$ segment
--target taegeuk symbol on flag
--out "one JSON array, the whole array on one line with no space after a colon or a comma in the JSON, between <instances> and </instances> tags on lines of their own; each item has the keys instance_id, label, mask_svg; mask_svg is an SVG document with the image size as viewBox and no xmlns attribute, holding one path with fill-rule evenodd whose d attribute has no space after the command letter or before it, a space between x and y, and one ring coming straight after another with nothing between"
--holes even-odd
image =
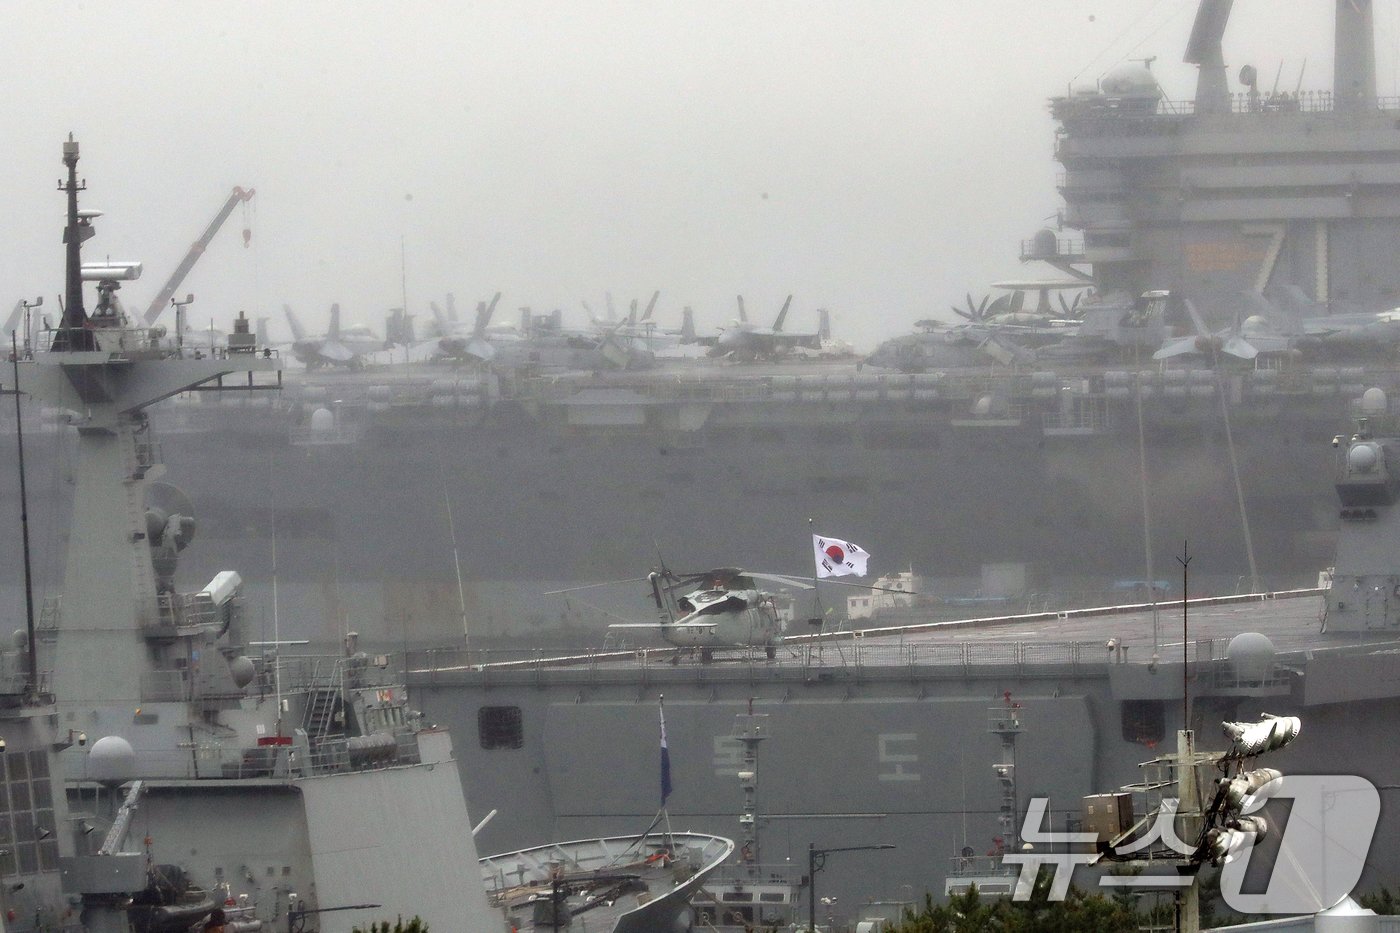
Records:
<instances>
[{"instance_id":1,"label":"taegeuk symbol on flag","mask_svg":"<svg viewBox=\"0 0 1400 933\"><path fill-rule=\"evenodd\" d=\"M813 535L817 578L822 578L851 575L862 576L866 574L866 567L869 554L864 549L853 543L828 537Z\"/></svg>"}]
</instances>

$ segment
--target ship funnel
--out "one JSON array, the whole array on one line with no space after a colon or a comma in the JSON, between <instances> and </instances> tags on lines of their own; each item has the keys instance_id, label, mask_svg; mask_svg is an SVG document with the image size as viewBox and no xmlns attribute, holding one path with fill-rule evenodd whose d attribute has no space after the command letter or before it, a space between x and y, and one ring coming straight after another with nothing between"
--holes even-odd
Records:
<instances>
[{"instance_id":1,"label":"ship funnel","mask_svg":"<svg viewBox=\"0 0 1400 933\"><path fill-rule=\"evenodd\" d=\"M1196 113L1211 113L1228 112L1230 108L1226 71L1221 41L1232 9L1233 0L1201 0L1183 61L1199 66L1195 107Z\"/></svg>"},{"instance_id":2,"label":"ship funnel","mask_svg":"<svg viewBox=\"0 0 1400 933\"><path fill-rule=\"evenodd\" d=\"M1336 3L1334 58L1334 88L1335 108L1339 111L1358 111L1375 107L1376 96L1374 31L1371 0L1350 0Z\"/></svg>"}]
</instances>

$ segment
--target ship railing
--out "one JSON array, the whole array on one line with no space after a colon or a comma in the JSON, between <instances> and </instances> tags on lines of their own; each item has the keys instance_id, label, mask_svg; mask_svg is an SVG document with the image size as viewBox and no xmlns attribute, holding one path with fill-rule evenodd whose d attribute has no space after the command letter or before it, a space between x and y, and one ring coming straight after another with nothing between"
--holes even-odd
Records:
<instances>
[{"instance_id":1,"label":"ship railing","mask_svg":"<svg viewBox=\"0 0 1400 933\"><path fill-rule=\"evenodd\" d=\"M269 656L261 667L261 684L266 691L274 690L279 678L283 692L322 689L342 690L346 687L382 687L402 685L401 671L388 669L387 656L382 664L377 663L378 659L364 659L362 663L350 664L351 659L335 655Z\"/></svg>"},{"instance_id":2,"label":"ship railing","mask_svg":"<svg viewBox=\"0 0 1400 933\"><path fill-rule=\"evenodd\" d=\"M179 594L160 592L156 597L153 612L149 601L137 600L136 616L142 628L154 634L170 634L216 623L218 611L213 605L207 593Z\"/></svg>"},{"instance_id":3,"label":"ship railing","mask_svg":"<svg viewBox=\"0 0 1400 933\"><path fill-rule=\"evenodd\" d=\"M20 697L29 692L30 682L27 666L27 652L22 650L7 650L0 653L0 696L11 697ZM42 695L51 692L51 671L39 670L38 681L34 692Z\"/></svg>"},{"instance_id":4,"label":"ship railing","mask_svg":"<svg viewBox=\"0 0 1400 933\"><path fill-rule=\"evenodd\" d=\"M1265 93L1232 93L1221 113L1230 115L1257 114L1263 117L1297 113L1323 114L1337 112L1353 113L1388 112L1400 109L1400 97L1389 95L1373 97L1365 108L1359 105L1347 109L1331 90ZM1052 112L1057 119L1091 117L1187 117L1197 114L1196 102L1189 100L1127 98L1100 94L1091 96L1055 99L1052 103Z\"/></svg>"},{"instance_id":5,"label":"ship railing","mask_svg":"<svg viewBox=\"0 0 1400 933\"><path fill-rule=\"evenodd\" d=\"M363 761L356 760L351 754L348 737L335 737L321 740L313 748L306 765L307 772L313 775L344 773L408 764L417 764L419 760L416 744L397 743L394 755Z\"/></svg>"},{"instance_id":6,"label":"ship railing","mask_svg":"<svg viewBox=\"0 0 1400 933\"><path fill-rule=\"evenodd\" d=\"M1032 669L1103 663L1102 642L981 641L920 643L891 641L868 643L856 632L848 640L793 641L778 647L777 661L769 661L763 649L717 649L713 664L675 648L565 651L497 649L474 649L468 654L458 647L410 652L406 677L417 683L431 683L444 676L465 673L486 677L513 672L530 672L542 678L548 670L569 668L585 672L590 677L602 676L612 668L678 670L676 661L685 660L679 669L688 670L699 680L739 673L755 679L771 675L775 668L843 669L859 677L866 669L945 669L953 677L981 668L1003 666L1027 673Z\"/></svg>"},{"instance_id":7,"label":"ship railing","mask_svg":"<svg viewBox=\"0 0 1400 933\"><path fill-rule=\"evenodd\" d=\"M97 352L107 354L111 360L142 360L175 358L233 360L251 357L266 359L280 358L279 352L273 347L189 347L178 345L163 326L104 326L100 324L82 328L57 328L41 331L34 347L40 353Z\"/></svg>"},{"instance_id":8,"label":"ship railing","mask_svg":"<svg viewBox=\"0 0 1400 933\"><path fill-rule=\"evenodd\" d=\"M1095 434L1102 433L1108 429L1110 423L1107 409L1102 405L1102 399L1094 399L1084 398L1084 402L1095 402L1099 404L1076 404L1068 411L1053 410L1042 412L1042 429L1048 432L1079 431Z\"/></svg>"},{"instance_id":9,"label":"ship railing","mask_svg":"<svg viewBox=\"0 0 1400 933\"><path fill-rule=\"evenodd\" d=\"M1020 254L1022 259L1054 257L1075 257L1084 255L1085 246L1083 238L1056 237L1053 241L1054 251L1048 254L1045 248L1052 241L1045 241L1034 239L1022 240L1020 244ZM1062 173L1059 184L1061 188L1065 186L1065 179Z\"/></svg>"},{"instance_id":10,"label":"ship railing","mask_svg":"<svg viewBox=\"0 0 1400 933\"><path fill-rule=\"evenodd\" d=\"M1019 866L1008 866L1003 863L1001 855L996 854L982 855L955 856L948 858L951 865L950 875L957 877L978 877L1008 876L1013 878L1019 875Z\"/></svg>"}]
</instances>

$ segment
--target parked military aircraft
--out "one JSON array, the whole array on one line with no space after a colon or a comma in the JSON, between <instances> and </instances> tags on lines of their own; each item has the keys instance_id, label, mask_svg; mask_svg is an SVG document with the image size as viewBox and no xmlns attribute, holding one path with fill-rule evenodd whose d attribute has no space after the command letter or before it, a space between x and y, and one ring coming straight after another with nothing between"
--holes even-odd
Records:
<instances>
[{"instance_id":1,"label":"parked military aircraft","mask_svg":"<svg viewBox=\"0 0 1400 933\"><path fill-rule=\"evenodd\" d=\"M363 367L366 355L385 348L385 341L374 334L367 325L354 325L342 328L340 322L340 307L333 303L330 314L330 325L325 335L309 336L290 307L284 305L284 312L293 334L292 354L310 370L327 365L343 365L355 370Z\"/></svg>"},{"instance_id":2,"label":"parked military aircraft","mask_svg":"<svg viewBox=\"0 0 1400 933\"><path fill-rule=\"evenodd\" d=\"M1262 350L1272 351L1287 349L1286 339L1281 345L1277 339L1262 340L1246 338L1243 334L1243 321L1238 316L1234 326L1211 333L1207 328L1194 303L1186 299L1183 304L1193 326L1193 333L1181 336L1167 338L1151 358L1159 361L1187 354L1212 354L1221 353L1244 360L1254 360Z\"/></svg>"},{"instance_id":3,"label":"parked military aircraft","mask_svg":"<svg viewBox=\"0 0 1400 933\"><path fill-rule=\"evenodd\" d=\"M449 315L445 317L434 303L432 307L439 335L436 342L438 353L443 357L473 360L477 362L488 363L497 357L497 345L488 337L487 328L502 295L498 290L489 303L479 302L471 328L466 328L456 320L455 309L449 294ZM499 334L492 335L500 340L520 341L519 334L505 335Z\"/></svg>"},{"instance_id":4,"label":"parked military aircraft","mask_svg":"<svg viewBox=\"0 0 1400 933\"><path fill-rule=\"evenodd\" d=\"M1079 324L1072 334L1057 342L1039 347L1035 352L1038 359L1085 361L1138 355L1145 359L1160 348L1172 334L1174 325L1180 320L1182 312L1180 299L1168 290L1152 290L1135 297L1119 292L1086 302L1078 309Z\"/></svg>"},{"instance_id":5,"label":"parked military aircraft","mask_svg":"<svg viewBox=\"0 0 1400 933\"><path fill-rule=\"evenodd\" d=\"M815 581L786 575L754 572L736 568L719 568L693 573L674 573L663 566L646 577L659 618L655 623L614 623L608 629L654 632L669 644L698 653L703 664L712 662L715 649L763 648L769 660L775 658L792 614L785 595L761 588L761 584L777 584L786 589L813 590ZM630 580L575 587L545 595L564 594L595 587L642 581ZM878 586L835 580L824 580L828 584L881 590Z\"/></svg>"},{"instance_id":6,"label":"parked military aircraft","mask_svg":"<svg viewBox=\"0 0 1400 933\"><path fill-rule=\"evenodd\" d=\"M1244 322L1244 336L1251 341L1265 339L1286 340L1291 347L1306 353L1351 356L1391 352L1400 346L1400 308L1372 312L1326 313L1326 307L1303 294L1295 285L1285 285L1273 292L1273 301L1254 291L1244 293L1245 301L1254 312Z\"/></svg>"},{"instance_id":7,"label":"parked military aircraft","mask_svg":"<svg viewBox=\"0 0 1400 933\"><path fill-rule=\"evenodd\" d=\"M884 341L864 360L865 364L906 373L923 373L949 369L974 367L1034 359L1033 354L1004 336L990 333L976 337L970 329L933 319L925 319L915 323L914 333Z\"/></svg>"},{"instance_id":8,"label":"parked military aircraft","mask_svg":"<svg viewBox=\"0 0 1400 933\"><path fill-rule=\"evenodd\" d=\"M730 322L730 326L721 329L708 353L712 357L729 357L737 359L752 359L775 356L797 347L821 349L821 333L796 333L783 331L783 325L793 297L789 294L771 328L764 328L754 324L748 320L742 295L737 297L739 318Z\"/></svg>"},{"instance_id":9,"label":"parked military aircraft","mask_svg":"<svg viewBox=\"0 0 1400 933\"><path fill-rule=\"evenodd\" d=\"M760 589L759 580L795 589L813 589L813 582L782 575L757 573L734 568L720 568L697 573L675 574L664 567L646 577L659 617L657 623L625 623L610 625L610 629L654 631L670 645L699 651L702 661L709 663L716 648L763 647L769 658L774 658L784 633L788 614L779 604L775 593Z\"/></svg>"},{"instance_id":10,"label":"parked military aircraft","mask_svg":"<svg viewBox=\"0 0 1400 933\"><path fill-rule=\"evenodd\" d=\"M974 306L971 294L967 295L968 309L952 306L952 311L972 324L992 326L1031 328L1063 327L1076 324L1079 306L1089 283L1077 280L1011 280L993 283L993 287L1007 292L994 300L985 296L980 304ZM1038 293L1035 309L1025 309L1025 295L1032 291ZM1049 298L1051 290L1057 292L1060 314L1057 313ZM1071 303L1063 295L1066 290L1079 291Z\"/></svg>"},{"instance_id":11,"label":"parked military aircraft","mask_svg":"<svg viewBox=\"0 0 1400 933\"><path fill-rule=\"evenodd\" d=\"M26 303L24 299L20 299L13 308L11 313L3 326L3 334L8 335L13 331L17 331L22 317L26 307Z\"/></svg>"},{"instance_id":12,"label":"parked military aircraft","mask_svg":"<svg viewBox=\"0 0 1400 933\"><path fill-rule=\"evenodd\" d=\"M642 369L654 362L655 356L636 342L615 336L626 321L615 321L610 330L600 335L589 332L567 330L562 327L562 315L535 316L526 308L521 308L521 326L490 324L500 297L498 292L490 302L480 302L471 329L440 317L437 324L450 332L436 339L436 357L512 369L527 367L550 370Z\"/></svg>"}]
</instances>

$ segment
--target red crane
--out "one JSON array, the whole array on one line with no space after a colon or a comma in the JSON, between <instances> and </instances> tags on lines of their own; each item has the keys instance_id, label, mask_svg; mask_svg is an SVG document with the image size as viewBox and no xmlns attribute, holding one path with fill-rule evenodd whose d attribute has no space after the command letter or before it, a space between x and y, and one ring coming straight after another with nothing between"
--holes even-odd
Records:
<instances>
[{"instance_id":1,"label":"red crane","mask_svg":"<svg viewBox=\"0 0 1400 933\"><path fill-rule=\"evenodd\" d=\"M186 255L144 313L144 319L147 326L153 325L167 305L170 299L229 216L237 204L249 201L254 195L254 189L235 188L204 232L191 246ZM245 248L251 237L251 230L245 226L243 233Z\"/></svg>"}]
</instances>

